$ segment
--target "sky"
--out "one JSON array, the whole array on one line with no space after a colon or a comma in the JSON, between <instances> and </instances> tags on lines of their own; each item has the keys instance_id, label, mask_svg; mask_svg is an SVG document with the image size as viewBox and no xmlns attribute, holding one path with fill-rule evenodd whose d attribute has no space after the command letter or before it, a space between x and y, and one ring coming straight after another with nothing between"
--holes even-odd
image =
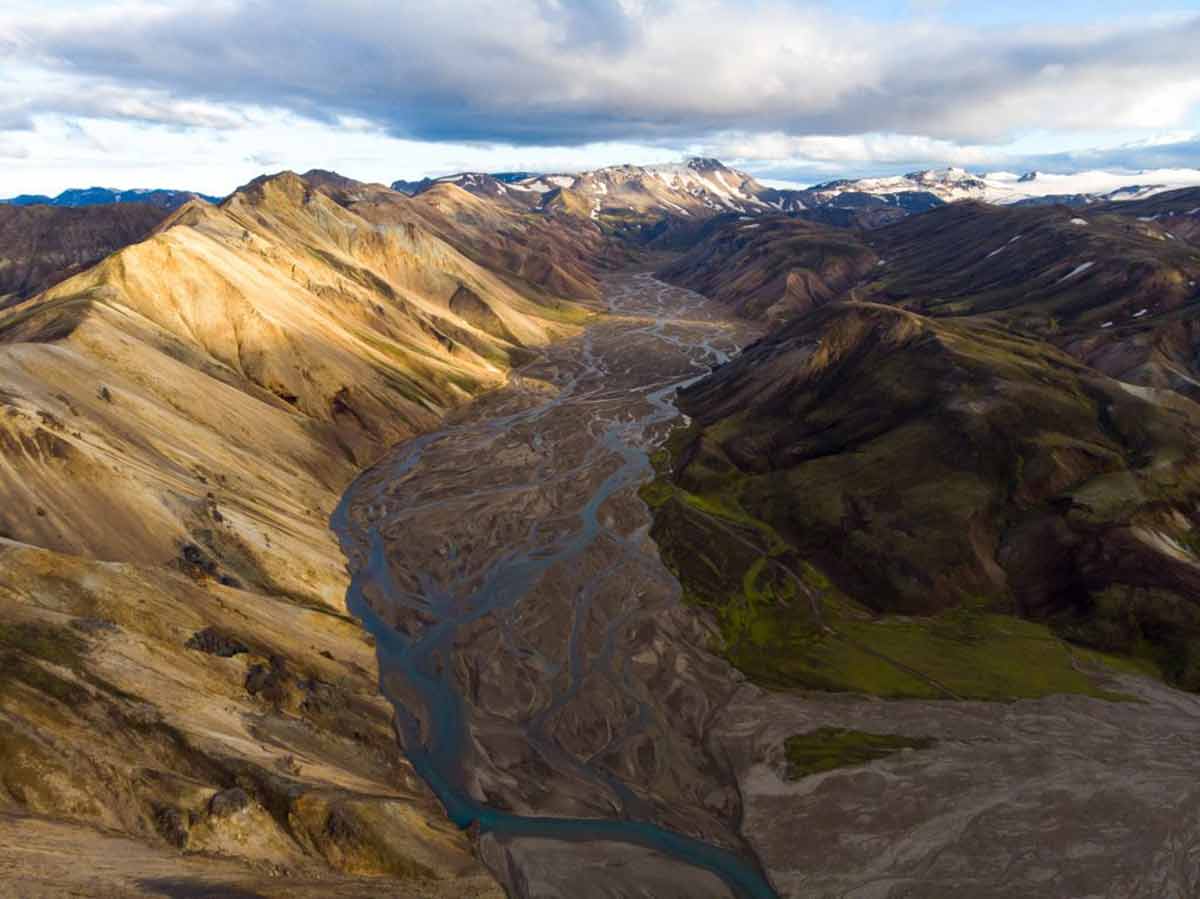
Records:
<instances>
[{"instance_id":1,"label":"sky","mask_svg":"<svg viewBox=\"0 0 1200 899\"><path fill-rule=\"evenodd\" d=\"M222 194L266 171L326 168L363 180L390 182L467 170L573 171L611 164L669 162L691 155L714 156L773 183L792 184L954 165L979 172L1200 167L1200 2L892 0L420 0L0 0L0 196L91 186L176 188Z\"/></svg>"}]
</instances>

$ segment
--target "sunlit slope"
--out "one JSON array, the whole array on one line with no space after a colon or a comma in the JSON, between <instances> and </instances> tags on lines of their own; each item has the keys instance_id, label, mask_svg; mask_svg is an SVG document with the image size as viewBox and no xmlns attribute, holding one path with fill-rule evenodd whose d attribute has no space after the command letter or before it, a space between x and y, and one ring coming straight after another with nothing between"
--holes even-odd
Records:
<instances>
[{"instance_id":1,"label":"sunlit slope","mask_svg":"<svg viewBox=\"0 0 1200 899\"><path fill-rule=\"evenodd\" d=\"M212 852L286 870L451 878L479 873L464 837L453 831L399 754L377 691L373 648L345 610L346 564L327 523L341 491L358 470L392 443L434 425L449 408L502 381L539 344L573 331L582 314L567 300L482 267L421 221L369 222L295 174L254 181L218 207L195 203L176 211L151 237L0 315L0 619L0 768L0 802L29 812L65 817L193 851Z\"/></svg>"},{"instance_id":2,"label":"sunlit slope","mask_svg":"<svg viewBox=\"0 0 1200 899\"><path fill-rule=\"evenodd\" d=\"M0 317L0 386L12 411L5 419L4 488L16 500L0 512L0 527L12 537L59 550L116 559L159 562L175 557L206 519L210 493L252 506L227 551L235 576L340 603L340 560L324 525L334 491L381 448L434 422L442 412L480 390L501 383L510 364L534 345L568 331L566 306L537 318L538 305L415 224L389 227L367 223L293 175L254 182L218 208L196 204L181 210L155 235ZM319 550L319 564L294 564L309 553L286 543L293 538ZM219 544L222 528L203 527Z\"/></svg>"},{"instance_id":3,"label":"sunlit slope","mask_svg":"<svg viewBox=\"0 0 1200 899\"><path fill-rule=\"evenodd\" d=\"M1173 239L1185 240L1195 245L1200 245L1200 188L1194 187L1163 192L1141 199L1107 203L1099 208L1105 213L1132 218L1144 223L1152 223Z\"/></svg>"},{"instance_id":4,"label":"sunlit slope","mask_svg":"<svg viewBox=\"0 0 1200 899\"><path fill-rule=\"evenodd\" d=\"M555 214L552 210L537 210L504 202L499 198L471 192L452 182L438 182L412 197L378 185L364 184L322 172L318 184L337 202L368 221L385 226L416 223L444 239L464 255L515 286L522 295L536 297L543 307L557 308L562 299L597 299L600 295L598 272L629 260L631 251L604 234L590 219Z\"/></svg>"}]
</instances>

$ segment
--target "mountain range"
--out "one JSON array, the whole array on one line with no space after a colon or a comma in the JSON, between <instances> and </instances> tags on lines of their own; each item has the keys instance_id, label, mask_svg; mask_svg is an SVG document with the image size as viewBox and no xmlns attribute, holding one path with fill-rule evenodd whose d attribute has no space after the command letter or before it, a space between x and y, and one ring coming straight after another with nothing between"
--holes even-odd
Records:
<instances>
[{"instance_id":1,"label":"mountain range","mask_svg":"<svg viewBox=\"0 0 1200 899\"><path fill-rule=\"evenodd\" d=\"M643 166L623 165L570 174L519 172L466 172L415 181L396 180L389 187L412 197L441 184L453 184L469 192L521 208L545 208L547 204L595 218L616 221L636 213L684 217L724 212L751 214L771 210L793 213L822 210L872 210L876 218L862 217L857 224L894 220L895 214L925 211L943 203L971 200L1002 204L1057 204L1082 206L1097 203L1134 200L1185 187L1200 186L1200 169L1163 169L1131 173L1096 170L1068 174L995 172L975 174L959 168L917 171L899 176L835 180L800 189L776 189L765 186L749 174L727 167L717 159L694 157L681 163ZM55 197L27 194L0 200L0 205L79 207L138 202L171 211L195 198L218 204L221 198L183 190L146 189L124 190L94 187L66 189Z\"/></svg>"},{"instance_id":2,"label":"mountain range","mask_svg":"<svg viewBox=\"0 0 1200 899\"><path fill-rule=\"evenodd\" d=\"M157 189L118 190L109 188L93 187L78 189L68 189L55 196L25 194L6 199L0 199L0 205L23 206L49 206L75 208L114 204L144 204L170 211L194 199L201 199L211 203L218 203L220 198L188 191Z\"/></svg>"},{"instance_id":3,"label":"mountain range","mask_svg":"<svg viewBox=\"0 0 1200 899\"><path fill-rule=\"evenodd\" d=\"M1179 718L1200 688L1200 197L1188 173L979 176L954 169L780 191L709 158L671 166L616 166L578 174L470 173L385 186L322 170L261 176L219 200L185 192L79 192L0 205L0 802L9 846L67 845L115 858L105 871L140 871L149 848L175 891L265 895L501 895L530 895L590 858L587 840L514 842L448 820L456 812L380 688L425 715L398 651L462 603L501 596L551 556L512 548L540 536L582 579L471 627L433 663L453 703L478 713L462 749L464 790L494 818L575 814L676 832L752 859L783 895L802 895L809 875L779 839L825 791L861 805L852 824L828 814L834 858L872 818L879 787L959 790L982 759L1005 774L988 804L1023 784L1020 810L1042 820L1068 798L1022 778L1041 774L996 720L1054 742L1046 766L1083 737L1114 733L1118 750L1069 760L1081 773L1138 760L1118 748ZM974 836L914 799L889 810L927 822L930 860L1009 832L982 813ZM377 531L365 560L347 557L328 524L346 490L362 477L376 493L354 512ZM426 548L462 597L389 563L386 547ZM636 383L651 338L663 355L691 346L676 371ZM620 866L598 864L596 882L658 870L661 851ZM868 715L884 734L815 730L815 720ZM578 527L597 533L602 559L570 556ZM491 580L466 566L485 551L514 568ZM613 487L626 469L640 471L642 506ZM1156 848L1107 852L1124 865L1156 865ZM624 811L574 799L616 786ZM649 620L636 617L644 588L666 596ZM545 612L562 595L580 603L571 622ZM899 734L909 752L855 755ZM462 497L469 512L430 518L448 497ZM989 722L986 739L960 738L964 720ZM460 457L435 453L465 436L479 441ZM1120 809L1143 823L1154 817L1122 793ZM1192 770L1163 756L1163 784ZM880 856L883 882L909 863ZM584 411L573 421L551 417L567 402ZM57 888L34 870L27 893ZM620 599L599 631L600 599ZM1096 726L1145 715L1146 727ZM415 479L428 449L433 482ZM415 517L389 523L395 504Z\"/></svg>"},{"instance_id":4,"label":"mountain range","mask_svg":"<svg viewBox=\"0 0 1200 899\"><path fill-rule=\"evenodd\" d=\"M765 186L750 175L727 167L716 159L692 158L681 164L642 166L616 166L578 174L533 175L524 173L463 173L415 182L397 181L392 188L414 195L439 183L453 183L467 191L523 207L541 208L550 203L615 224L627 220L630 214L692 218L726 211L749 215L767 212L801 213L834 224L874 225L894 221L899 215L925 211L945 203L973 200L999 204L1084 206L1095 203L1136 200L1171 190L1200 185L1200 169L1158 170L1133 173L1090 171L1066 175L1029 172L1022 175L1001 172L975 175L959 168L919 171L901 176L830 181L801 189L776 189ZM855 217L837 216L837 211L851 211Z\"/></svg>"}]
</instances>

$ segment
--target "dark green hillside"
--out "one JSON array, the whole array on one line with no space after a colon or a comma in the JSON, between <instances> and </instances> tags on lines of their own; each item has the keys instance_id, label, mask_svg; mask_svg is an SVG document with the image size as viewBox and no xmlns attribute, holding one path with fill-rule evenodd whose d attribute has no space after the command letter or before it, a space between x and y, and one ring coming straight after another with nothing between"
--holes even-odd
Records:
<instances>
[{"instance_id":1,"label":"dark green hillside","mask_svg":"<svg viewBox=\"0 0 1200 899\"><path fill-rule=\"evenodd\" d=\"M1104 213L1128 217L1144 221L1149 220L1175 239L1188 241L1200 246L1200 188L1186 188L1158 193L1143 199L1108 203L1100 208Z\"/></svg>"},{"instance_id":2,"label":"dark green hillside","mask_svg":"<svg viewBox=\"0 0 1200 899\"><path fill-rule=\"evenodd\" d=\"M710 231L691 251L658 274L666 280L691 288L736 308L739 314L751 318L785 319L838 298L872 271L878 259L853 231L785 217L734 220Z\"/></svg>"},{"instance_id":3,"label":"dark green hillside","mask_svg":"<svg viewBox=\"0 0 1200 899\"><path fill-rule=\"evenodd\" d=\"M904 696L937 695L998 698L1095 689L1086 671L1099 658L1063 643L1145 660L1188 687L1200 687L1200 407L1170 392L1131 387L1106 377L1051 346L983 322L932 318L876 304L836 303L795 320L680 397L693 421L659 458L662 476L644 494L657 511L654 535L693 601L713 608L722 625L728 656L763 682Z\"/></svg>"}]
</instances>

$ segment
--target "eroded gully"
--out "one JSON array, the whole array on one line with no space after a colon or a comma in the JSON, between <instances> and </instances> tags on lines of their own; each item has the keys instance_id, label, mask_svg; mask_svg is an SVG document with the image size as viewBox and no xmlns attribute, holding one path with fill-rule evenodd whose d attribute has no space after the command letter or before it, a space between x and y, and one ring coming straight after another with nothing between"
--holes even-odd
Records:
<instances>
[{"instance_id":1,"label":"eroded gully","mask_svg":"<svg viewBox=\"0 0 1200 899\"><path fill-rule=\"evenodd\" d=\"M609 313L577 338L549 348L499 389L453 416L443 429L406 442L354 481L332 520L353 572L347 605L376 639L383 692L395 706L397 735L411 761L459 826L472 827L500 848L486 859L511 891L556 889L545 846L567 854L594 840L637 849L635 861L608 869L597 895L641 895L658 874L678 883L680 865L696 872L684 895L776 896L738 832L741 808L735 781L706 727L736 686L737 675L705 650L714 636L705 622L679 602L679 586L659 560L647 535L649 517L635 490L653 474L648 457L679 414L671 401L677 388L702 376L755 334L699 295L662 284L645 274L614 276L605 287Z\"/></svg>"}]
</instances>

